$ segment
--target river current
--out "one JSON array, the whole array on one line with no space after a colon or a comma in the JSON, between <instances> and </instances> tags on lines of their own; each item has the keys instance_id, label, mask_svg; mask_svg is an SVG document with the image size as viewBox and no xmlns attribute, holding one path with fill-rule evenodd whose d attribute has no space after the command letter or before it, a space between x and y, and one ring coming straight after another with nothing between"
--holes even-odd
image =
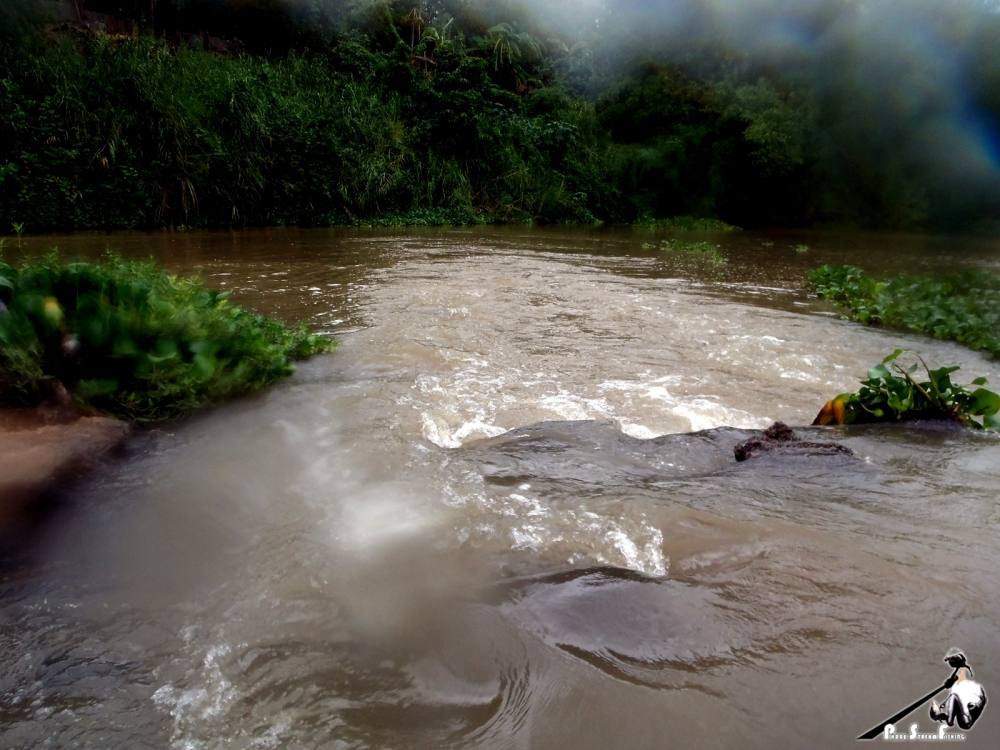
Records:
<instances>
[{"instance_id":1,"label":"river current","mask_svg":"<svg viewBox=\"0 0 1000 750\"><path fill-rule=\"evenodd\" d=\"M1000 243L923 237L749 232L714 236L725 262L661 250L656 232L507 228L394 232L370 230L94 235L24 240L28 253L58 245L65 255L95 256L107 248L200 275L251 308L337 336L338 350L302 364L292 378L264 392L134 436L122 456L58 493L52 508L3 550L0 589L0 746L7 748L709 748L840 747L948 677L942 657L949 646L963 647L988 695L1000 694L1000 437L929 426L828 428L855 456L732 459L735 443L775 420L806 426L826 399L854 387L870 366L899 346L1000 387L1000 365L960 346L847 323L805 290L805 271L826 262L852 262L878 273L1000 267ZM997 747L1000 704L989 705L963 747ZM921 708L901 726L937 730Z\"/></svg>"}]
</instances>

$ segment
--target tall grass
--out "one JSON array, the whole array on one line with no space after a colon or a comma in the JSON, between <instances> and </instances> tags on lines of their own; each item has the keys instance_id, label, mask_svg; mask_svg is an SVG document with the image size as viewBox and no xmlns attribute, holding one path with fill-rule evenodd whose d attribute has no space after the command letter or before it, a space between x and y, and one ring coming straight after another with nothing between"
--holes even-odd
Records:
<instances>
[{"instance_id":1,"label":"tall grass","mask_svg":"<svg viewBox=\"0 0 1000 750\"><path fill-rule=\"evenodd\" d=\"M591 108L565 95L519 97L493 83L488 62L457 51L439 53L434 77L413 68L406 57L376 51L347 38L324 54L293 54L283 58L225 57L189 49L173 49L155 38L113 39L98 37L47 42L0 59L0 227L22 222L31 232L49 229L251 224L324 224L413 215L433 209L465 219L591 221L601 201L599 150Z\"/></svg>"}]
</instances>

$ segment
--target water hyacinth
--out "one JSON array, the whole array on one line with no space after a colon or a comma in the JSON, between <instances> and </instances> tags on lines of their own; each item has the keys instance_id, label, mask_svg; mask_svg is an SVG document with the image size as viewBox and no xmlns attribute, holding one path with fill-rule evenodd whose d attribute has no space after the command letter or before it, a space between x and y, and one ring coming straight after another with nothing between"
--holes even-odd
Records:
<instances>
[{"instance_id":1,"label":"water hyacinth","mask_svg":"<svg viewBox=\"0 0 1000 750\"><path fill-rule=\"evenodd\" d=\"M810 273L808 280L811 288L822 298L830 300L846 310L846 317L861 323L917 332L940 339L956 341L972 348L986 351L996 356L1000 353L1000 276L980 271L969 271L933 278L917 276L900 276L885 280L874 279L858 267L846 265L835 266L825 265Z\"/></svg>"},{"instance_id":2,"label":"water hyacinth","mask_svg":"<svg viewBox=\"0 0 1000 750\"><path fill-rule=\"evenodd\" d=\"M973 429L1000 430L1000 395L985 388L987 381L984 377L975 378L967 387L952 382L951 376L960 369L957 365L931 369L917 356L917 361L906 367L897 361L907 352L898 348L871 369L857 392L841 394L825 404L812 424L818 425L908 421L921 419L936 420L951 420ZM915 377L921 367L926 374L926 380Z\"/></svg>"},{"instance_id":3,"label":"water hyacinth","mask_svg":"<svg viewBox=\"0 0 1000 750\"><path fill-rule=\"evenodd\" d=\"M0 262L0 296L6 309L0 315L0 405L33 405L43 399L57 380L83 405L128 419L151 421L175 416L218 400L258 389L292 373L292 361L334 348L334 341L311 333L303 327L293 329L233 304L226 294L208 290L198 278L176 278L150 263L129 262L113 257L99 263L67 263L54 255L16 267Z\"/></svg>"}]
</instances>

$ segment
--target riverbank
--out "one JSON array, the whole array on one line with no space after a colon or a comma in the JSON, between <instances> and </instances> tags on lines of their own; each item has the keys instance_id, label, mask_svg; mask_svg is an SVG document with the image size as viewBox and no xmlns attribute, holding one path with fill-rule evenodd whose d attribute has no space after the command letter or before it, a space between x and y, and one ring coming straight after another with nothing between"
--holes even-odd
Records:
<instances>
[{"instance_id":1,"label":"riverbank","mask_svg":"<svg viewBox=\"0 0 1000 750\"><path fill-rule=\"evenodd\" d=\"M62 393L83 407L135 422L153 422L178 416L224 399L258 390L292 373L294 361L335 348L335 341L313 334L303 327L292 328L232 304L224 292L207 289L198 277L177 278L148 262L131 262L110 256L99 262L64 261L54 252L42 258L27 260L16 266L0 262L0 405L31 406Z\"/></svg>"},{"instance_id":2,"label":"riverbank","mask_svg":"<svg viewBox=\"0 0 1000 750\"><path fill-rule=\"evenodd\" d=\"M111 257L99 262L66 262L53 254L14 265L0 262L0 526L55 485L62 484L122 444L134 423L150 423L185 414L225 399L259 390L292 373L294 361L335 348L334 340L314 335L303 327L291 328L230 303L225 294L207 289L197 278L177 278L149 263L134 263Z\"/></svg>"},{"instance_id":3,"label":"riverbank","mask_svg":"<svg viewBox=\"0 0 1000 750\"><path fill-rule=\"evenodd\" d=\"M0 530L5 529L40 496L57 487L64 488L69 481L87 471L122 445L131 431L130 426L123 421L101 416L86 416L70 409L58 413L50 409L20 409L0 408Z\"/></svg>"},{"instance_id":4,"label":"riverbank","mask_svg":"<svg viewBox=\"0 0 1000 750\"><path fill-rule=\"evenodd\" d=\"M355 13L327 35L273 49L274 27L265 29L268 44L238 53L215 53L193 43L144 34L126 35L20 17L32 4L17 0L0 10L0 79L0 230L18 233L59 230L362 224L423 225L522 222L549 224L626 223L678 215L713 216L741 226L796 226L836 223L871 227L948 228L995 225L998 174L987 169L944 175L894 138L888 144L871 135L872 122L883 122L896 134L914 126L890 110L856 117L857 86L814 88L806 75L790 77L768 64L766 77L738 49L706 57L719 65L639 61L603 69L583 39L579 45L499 17L486 26L472 9L425 18L416 10L383 4L381 11ZM880 170L844 170L848 163L882 163ZM969 62L972 77L984 68Z\"/></svg>"}]
</instances>

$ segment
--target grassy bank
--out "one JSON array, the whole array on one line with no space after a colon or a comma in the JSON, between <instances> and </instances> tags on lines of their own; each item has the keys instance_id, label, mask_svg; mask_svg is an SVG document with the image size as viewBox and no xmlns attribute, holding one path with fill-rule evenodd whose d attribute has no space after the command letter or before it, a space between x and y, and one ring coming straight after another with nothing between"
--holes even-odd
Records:
<instances>
[{"instance_id":1,"label":"grassy bank","mask_svg":"<svg viewBox=\"0 0 1000 750\"><path fill-rule=\"evenodd\" d=\"M825 265L809 273L809 285L819 296L837 303L850 319L861 323L914 332L946 340L951 340L996 356L1000 355L1000 276L983 272L963 272L933 278L918 276L899 276L884 280L872 278L859 268L845 265L835 266Z\"/></svg>"},{"instance_id":2,"label":"grassy bank","mask_svg":"<svg viewBox=\"0 0 1000 750\"><path fill-rule=\"evenodd\" d=\"M499 72L486 57L446 46L437 48L433 78L413 66L405 49L386 52L347 39L320 54L293 53L275 60L261 56L222 56L186 48L174 49L159 39L83 37L41 41L4 61L0 101L0 224L6 232L16 223L29 230L250 224L461 223L492 221L594 222L597 218L629 214L616 205L615 189L605 181L606 146L597 135L593 109L555 85L519 95L497 82Z\"/></svg>"},{"instance_id":3,"label":"grassy bank","mask_svg":"<svg viewBox=\"0 0 1000 750\"><path fill-rule=\"evenodd\" d=\"M8 0L0 4L0 232L199 226L461 224L486 222L635 223L666 229L842 224L871 227L974 227L996 222L999 173L926 160L925 118L890 106L897 98L858 68L853 47L838 44L811 60L761 58L740 41L713 32L687 53L678 28L651 46L630 47L621 37L551 26L524 4L446 1L364 0L356 3L178 0L143 3L78 2L74 6L125 16L103 29L69 13L59 23L36 12L60 3ZM1000 69L990 65L1000 30L997 14L981 16L982 34L964 40L959 81L990 134L1000 109L994 96ZM818 25L848 23L867 28L859 7L830 1L832 15L815 18ZM924 71L904 69L903 88L925 81ZM609 28L614 27L618 4L602 4Z\"/></svg>"},{"instance_id":4,"label":"grassy bank","mask_svg":"<svg viewBox=\"0 0 1000 750\"><path fill-rule=\"evenodd\" d=\"M223 294L207 290L198 279L174 277L152 265L112 259L99 263L66 263L52 256L16 267L0 262L0 406L32 406L51 396L58 383L65 387L80 405L130 420L151 421L176 416L222 399L254 391L292 373L292 361L334 348L333 341L309 333L305 328L292 329L234 305Z\"/></svg>"}]
</instances>

